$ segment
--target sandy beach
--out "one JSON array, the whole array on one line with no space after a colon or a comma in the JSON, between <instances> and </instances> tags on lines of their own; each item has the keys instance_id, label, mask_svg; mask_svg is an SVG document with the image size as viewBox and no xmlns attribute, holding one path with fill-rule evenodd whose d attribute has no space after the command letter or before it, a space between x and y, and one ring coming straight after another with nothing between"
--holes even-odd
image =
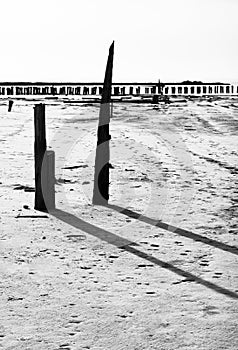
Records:
<instances>
[{"instance_id":1,"label":"sandy beach","mask_svg":"<svg viewBox=\"0 0 238 350\"><path fill-rule=\"evenodd\" d=\"M64 103L58 100L42 101L46 104L47 146L56 152L56 210L49 214L34 210L34 139L33 106L40 101L16 100L9 114L7 100L0 100L1 126L0 130L1 152L0 198L1 202L0 228L1 270L0 294L0 348L6 350L79 350L83 349L100 350L236 350L238 341L238 319L237 315L238 287L237 275L238 191L238 98L189 99L185 102L155 105L151 104L114 103L110 129L111 138L110 203L108 207L92 206L94 167L99 104Z\"/></svg>"}]
</instances>

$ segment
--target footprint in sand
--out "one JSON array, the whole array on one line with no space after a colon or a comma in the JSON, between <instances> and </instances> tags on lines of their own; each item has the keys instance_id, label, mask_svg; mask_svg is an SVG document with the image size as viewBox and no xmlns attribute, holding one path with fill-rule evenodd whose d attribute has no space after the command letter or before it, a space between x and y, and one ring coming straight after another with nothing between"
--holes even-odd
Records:
<instances>
[{"instance_id":1,"label":"footprint in sand","mask_svg":"<svg viewBox=\"0 0 238 350\"><path fill-rule=\"evenodd\" d=\"M220 313L215 306L213 306L207 305L209 306L205 306L202 311L204 312L204 315L211 315L218 314Z\"/></svg>"},{"instance_id":2,"label":"footprint in sand","mask_svg":"<svg viewBox=\"0 0 238 350\"><path fill-rule=\"evenodd\" d=\"M213 276L211 277L213 278L217 278L217 279L222 277L222 273L218 272L215 272Z\"/></svg>"},{"instance_id":3,"label":"footprint in sand","mask_svg":"<svg viewBox=\"0 0 238 350\"><path fill-rule=\"evenodd\" d=\"M209 266L209 263L207 262L200 262L199 265L202 266Z\"/></svg>"}]
</instances>

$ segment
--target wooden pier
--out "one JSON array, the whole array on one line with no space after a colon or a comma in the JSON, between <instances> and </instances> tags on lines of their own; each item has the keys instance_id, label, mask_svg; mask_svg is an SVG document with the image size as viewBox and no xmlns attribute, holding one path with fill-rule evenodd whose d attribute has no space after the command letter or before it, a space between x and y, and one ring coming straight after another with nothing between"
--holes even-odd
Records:
<instances>
[{"instance_id":1,"label":"wooden pier","mask_svg":"<svg viewBox=\"0 0 238 350\"><path fill-rule=\"evenodd\" d=\"M169 96L173 95L184 96L212 96L216 95L221 96L238 95L238 85L226 83L211 83L193 82L171 83L163 83L159 82L148 82L144 83L140 82L132 83L113 83L111 87L111 93L112 97L133 96L140 96L144 97L163 94ZM103 90L103 83L94 82L86 83L62 83L56 82L52 83L48 82L40 82L36 83L28 82L7 82L3 83L0 83L0 98L29 98L33 97L50 98L61 98L68 97L78 99L86 97L100 98Z\"/></svg>"}]
</instances>

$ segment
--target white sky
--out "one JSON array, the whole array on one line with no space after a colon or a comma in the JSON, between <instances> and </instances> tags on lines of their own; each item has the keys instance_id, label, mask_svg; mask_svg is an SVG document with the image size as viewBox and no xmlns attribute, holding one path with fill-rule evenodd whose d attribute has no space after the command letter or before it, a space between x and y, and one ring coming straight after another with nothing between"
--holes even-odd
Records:
<instances>
[{"instance_id":1,"label":"white sky","mask_svg":"<svg viewBox=\"0 0 238 350\"><path fill-rule=\"evenodd\" d=\"M103 81L108 49L112 41L115 40L115 52L113 82L148 81L156 81L160 78L164 82L180 81L184 80L221 81L238 81L238 0L0 0L0 34L1 40L0 63L0 81L75 81L79 82L90 81Z\"/></svg>"}]
</instances>

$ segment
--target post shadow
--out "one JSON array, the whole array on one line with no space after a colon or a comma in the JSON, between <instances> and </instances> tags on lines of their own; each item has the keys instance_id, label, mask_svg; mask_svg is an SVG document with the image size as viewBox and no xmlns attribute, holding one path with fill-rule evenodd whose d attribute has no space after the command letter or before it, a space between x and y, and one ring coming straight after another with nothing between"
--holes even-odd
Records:
<instances>
[{"instance_id":1,"label":"post shadow","mask_svg":"<svg viewBox=\"0 0 238 350\"><path fill-rule=\"evenodd\" d=\"M204 236L194 233L193 232L170 225L161 221L155 220L133 211L119 206L118 205L108 204L106 207L114 210L131 218L133 218L146 223L153 226L158 227L171 232L198 242L202 242L203 243L219 249L233 254L238 255L238 248L234 246L229 245Z\"/></svg>"},{"instance_id":2,"label":"post shadow","mask_svg":"<svg viewBox=\"0 0 238 350\"><path fill-rule=\"evenodd\" d=\"M189 272L183 270L175 266L170 263L165 262L159 259L145 253L134 247L139 245L134 242L117 235L86 222L72 214L63 211L58 209L56 209L48 212L53 216L62 221L72 226L98 238L117 247L122 250L148 261L154 264L170 271L176 274L185 278L184 282L195 282L208 288L218 293L229 297L234 299L238 299L238 294L225 288L219 286L215 284L197 276Z\"/></svg>"}]
</instances>

